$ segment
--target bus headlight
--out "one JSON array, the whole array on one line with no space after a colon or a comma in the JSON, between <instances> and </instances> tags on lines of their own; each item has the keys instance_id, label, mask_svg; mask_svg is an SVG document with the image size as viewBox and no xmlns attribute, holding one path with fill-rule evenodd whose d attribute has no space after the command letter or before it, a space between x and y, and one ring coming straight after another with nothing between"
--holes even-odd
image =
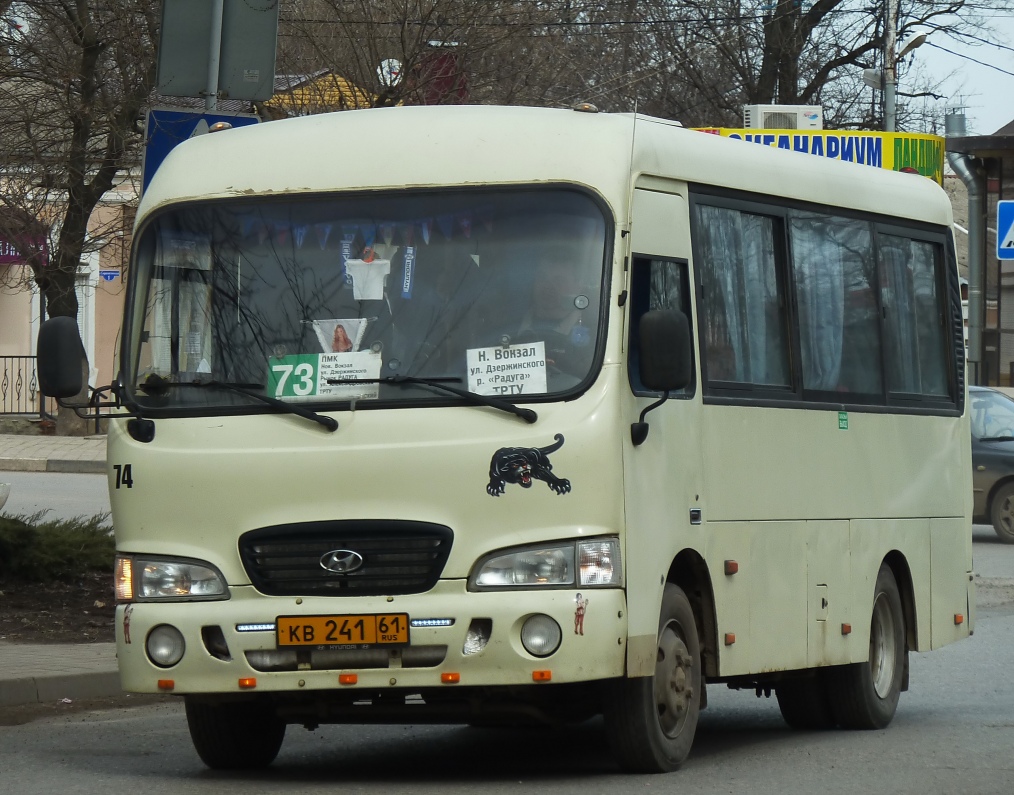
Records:
<instances>
[{"instance_id":1,"label":"bus headlight","mask_svg":"<svg viewBox=\"0 0 1014 795\"><path fill-rule=\"evenodd\" d=\"M623 582L618 538L599 538L498 551L480 560L473 571L468 584L474 589L525 588L538 587L620 587Z\"/></svg>"},{"instance_id":2,"label":"bus headlight","mask_svg":"<svg viewBox=\"0 0 1014 795\"><path fill-rule=\"evenodd\" d=\"M223 576L211 564L199 561L138 556L117 555L115 589L117 602L145 601L220 600L229 598L228 590Z\"/></svg>"}]
</instances>

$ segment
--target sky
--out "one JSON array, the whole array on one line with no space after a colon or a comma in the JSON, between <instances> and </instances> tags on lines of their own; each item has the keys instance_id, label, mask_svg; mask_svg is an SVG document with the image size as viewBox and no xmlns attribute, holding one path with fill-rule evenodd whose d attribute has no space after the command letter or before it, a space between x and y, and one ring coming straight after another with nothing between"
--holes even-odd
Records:
<instances>
[{"instance_id":1,"label":"sky","mask_svg":"<svg viewBox=\"0 0 1014 795\"><path fill-rule=\"evenodd\" d=\"M945 95L943 102L946 107L964 106L968 133L976 135L988 135L1014 120L1014 4L1006 0L987 0L986 4L997 10L985 11L986 20L1001 45L959 41L943 34L930 32L927 42L905 57L914 71L923 70L932 78L945 79L942 89L937 92ZM898 92L912 89L907 87L903 75ZM1007 10L1000 10L1002 6L1008 6Z\"/></svg>"}]
</instances>

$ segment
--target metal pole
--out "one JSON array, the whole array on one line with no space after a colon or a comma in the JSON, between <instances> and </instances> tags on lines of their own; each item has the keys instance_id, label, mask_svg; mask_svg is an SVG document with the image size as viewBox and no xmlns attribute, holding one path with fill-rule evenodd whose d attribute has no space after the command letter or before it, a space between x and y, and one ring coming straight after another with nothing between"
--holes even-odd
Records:
<instances>
[{"instance_id":1,"label":"metal pole","mask_svg":"<svg viewBox=\"0 0 1014 795\"><path fill-rule=\"evenodd\" d=\"M898 0L886 0L885 5L886 14L885 27L884 72L884 130L893 133L896 129L896 93L897 85L896 62L896 48L898 5Z\"/></svg>"},{"instance_id":2,"label":"metal pole","mask_svg":"<svg viewBox=\"0 0 1014 795\"><path fill-rule=\"evenodd\" d=\"M209 44L210 50L205 107L206 111L211 112L217 110L221 47L224 10L224 0L212 0L211 31Z\"/></svg>"},{"instance_id":3,"label":"metal pole","mask_svg":"<svg viewBox=\"0 0 1014 795\"><path fill-rule=\"evenodd\" d=\"M947 157L950 166L966 185L968 196L968 357L969 380L973 384L983 383L979 369L982 358L982 334L984 326L985 302L985 183L979 161L965 154L948 150ZM945 133L948 138L961 137L966 134L964 113L948 113L945 117Z\"/></svg>"},{"instance_id":4,"label":"metal pole","mask_svg":"<svg viewBox=\"0 0 1014 795\"><path fill-rule=\"evenodd\" d=\"M39 296L40 316L39 323L40 327L45 322L47 310L46 301L46 297L44 289L40 285L39 290ZM45 405L46 397L40 386L39 393L39 405L40 421L47 418ZM38 370L38 351L36 348L36 363L35 361L36 373Z\"/></svg>"}]
</instances>

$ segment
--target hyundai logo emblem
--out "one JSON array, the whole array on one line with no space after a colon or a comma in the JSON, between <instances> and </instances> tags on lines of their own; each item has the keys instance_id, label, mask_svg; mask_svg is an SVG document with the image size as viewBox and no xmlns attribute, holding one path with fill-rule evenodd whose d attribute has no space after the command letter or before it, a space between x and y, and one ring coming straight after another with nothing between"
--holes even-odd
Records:
<instances>
[{"instance_id":1,"label":"hyundai logo emblem","mask_svg":"<svg viewBox=\"0 0 1014 795\"><path fill-rule=\"evenodd\" d=\"M320 561L320 566L327 571L338 574L343 574L352 572L358 569L363 565L364 561L363 557L357 552L349 550L340 549L330 551L321 556Z\"/></svg>"}]
</instances>

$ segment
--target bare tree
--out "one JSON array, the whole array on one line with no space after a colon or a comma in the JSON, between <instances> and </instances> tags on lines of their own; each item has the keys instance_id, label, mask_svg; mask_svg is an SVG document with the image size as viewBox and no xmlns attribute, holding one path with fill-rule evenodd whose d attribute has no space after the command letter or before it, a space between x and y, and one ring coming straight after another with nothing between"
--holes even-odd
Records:
<instances>
[{"instance_id":1,"label":"bare tree","mask_svg":"<svg viewBox=\"0 0 1014 795\"><path fill-rule=\"evenodd\" d=\"M657 71L656 77L645 81L638 93L640 105L693 126L739 126L745 104L812 104L824 107L825 123L831 127L881 128L879 97L862 81L863 69L882 66L885 42L885 0L869 3L850 0L644 0L638 4L645 27L643 50L649 54ZM978 0L901 0L897 24L898 41L917 30L931 29L957 37L982 32L978 11L986 6ZM933 96L933 84L922 83L918 96ZM1010 0L990 0L990 4L1010 5ZM908 64L899 65L903 73Z\"/></svg>"},{"instance_id":2,"label":"bare tree","mask_svg":"<svg viewBox=\"0 0 1014 795\"><path fill-rule=\"evenodd\" d=\"M828 126L866 128L882 126L880 96L862 82L864 68L882 68L886 0L688 0L416 0L309 0L283 5L279 61L289 71L307 73L325 69L350 94L346 81L361 90L352 106L445 102L563 105L586 99L610 111L638 110L680 120L691 126L739 126L744 104L820 104ZM913 30L930 28L957 37L981 33L977 10L1012 4L1007 0L936 0L900 0L897 27L899 41ZM385 79L378 66L393 62L400 64L400 81ZM898 120L928 124L902 105ZM921 81L915 96L935 96L933 84Z\"/></svg>"},{"instance_id":3,"label":"bare tree","mask_svg":"<svg viewBox=\"0 0 1014 795\"><path fill-rule=\"evenodd\" d=\"M562 75L568 91L571 84L565 77L572 68L567 47L561 45L559 17L565 3L523 0L335 0L283 3L280 18L278 64L280 72L301 75L318 75L316 100L329 96L332 108L413 104L555 104ZM307 112L294 96L290 106L297 112Z\"/></svg>"},{"instance_id":4,"label":"bare tree","mask_svg":"<svg viewBox=\"0 0 1014 795\"><path fill-rule=\"evenodd\" d=\"M0 227L0 235L22 249L32 277L45 297L49 316L76 316L79 309L74 284L83 253L102 243L102 230L89 229L89 221L96 207L126 168L139 163L143 131L140 116L154 85L160 6L143 0L26 0L4 3L0 11L9 24L0 25ZM37 244L42 238L48 242L48 262Z\"/></svg>"}]
</instances>

